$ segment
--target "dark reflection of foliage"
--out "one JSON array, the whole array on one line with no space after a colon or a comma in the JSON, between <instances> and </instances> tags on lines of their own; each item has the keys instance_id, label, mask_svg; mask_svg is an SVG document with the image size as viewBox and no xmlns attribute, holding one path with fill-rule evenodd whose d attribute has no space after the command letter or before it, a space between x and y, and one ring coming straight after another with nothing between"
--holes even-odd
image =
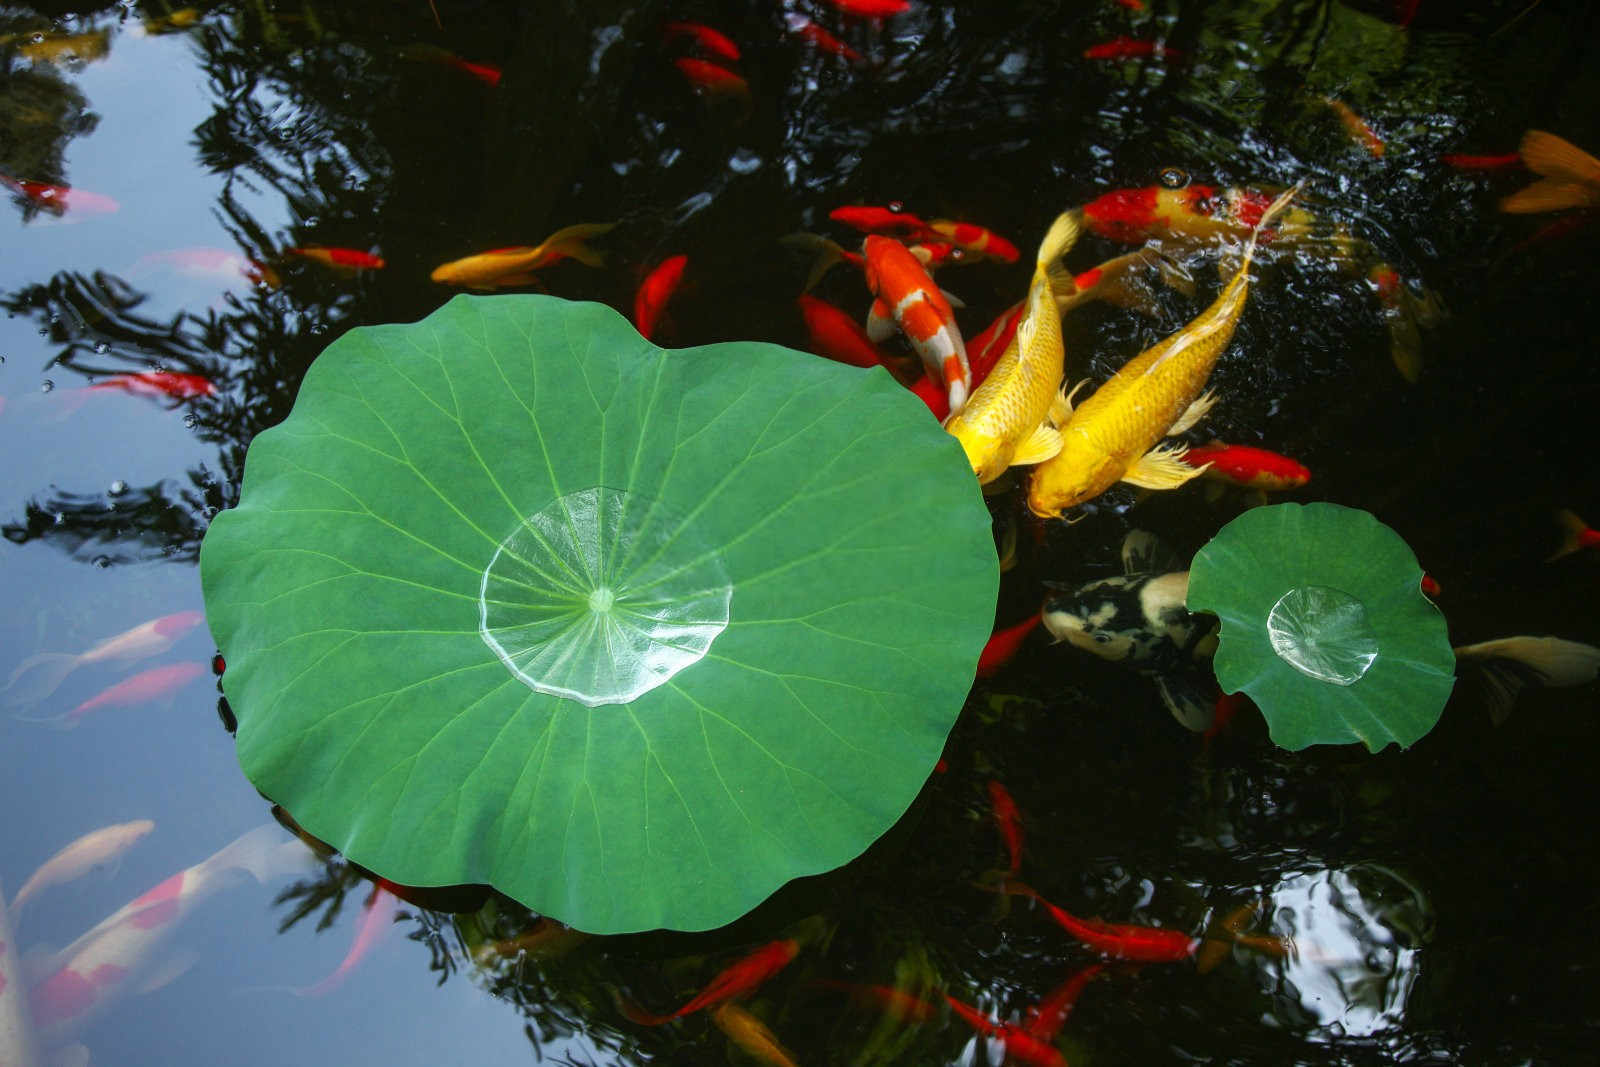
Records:
<instances>
[{"instance_id":1,"label":"dark reflection of foliage","mask_svg":"<svg viewBox=\"0 0 1600 1067\"><path fill-rule=\"evenodd\" d=\"M12 9L0 14L0 48L0 174L14 179L65 184L64 154L70 139L92 132L100 121L81 92L54 63L34 63L23 58L18 48L34 33L50 29L50 22L42 16ZM27 221L47 209L12 190L11 198Z\"/></svg>"}]
</instances>

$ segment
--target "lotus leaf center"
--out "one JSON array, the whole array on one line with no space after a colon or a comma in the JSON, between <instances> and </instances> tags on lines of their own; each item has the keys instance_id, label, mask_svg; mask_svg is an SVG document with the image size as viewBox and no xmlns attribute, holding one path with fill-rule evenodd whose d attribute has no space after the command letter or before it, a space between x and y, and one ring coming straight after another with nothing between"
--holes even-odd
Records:
<instances>
[{"instance_id":1,"label":"lotus leaf center","mask_svg":"<svg viewBox=\"0 0 1600 1067\"><path fill-rule=\"evenodd\" d=\"M563 496L521 521L498 546L483 574L479 595L481 637L514 676L535 691L575 700L591 707L631 702L700 660L728 623L732 587L719 551L701 541L678 515L649 495L595 486Z\"/></svg>"},{"instance_id":2,"label":"lotus leaf center","mask_svg":"<svg viewBox=\"0 0 1600 1067\"><path fill-rule=\"evenodd\" d=\"M1273 651L1289 665L1311 678L1342 686L1352 685L1364 676L1378 656L1379 646L1363 602L1340 590L1323 586L1301 586L1286 592L1272 607L1267 622L1267 631Z\"/></svg>"}]
</instances>

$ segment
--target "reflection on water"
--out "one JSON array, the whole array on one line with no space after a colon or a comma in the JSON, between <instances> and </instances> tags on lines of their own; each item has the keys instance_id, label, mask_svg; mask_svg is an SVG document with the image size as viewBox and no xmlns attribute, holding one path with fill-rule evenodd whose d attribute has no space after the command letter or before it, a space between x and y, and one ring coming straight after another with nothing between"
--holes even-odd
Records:
<instances>
[{"instance_id":1,"label":"reflection on water","mask_svg":"<svg viewBox=\"0 0 1600 1067\"><path fill-rule=\"evenodd\" d=\"M428 278L441 263L542 237L576 220L618 220L607 268L541 270L536 286L627 310L648 266L685 253L691 266L668 311L675 345L744 337L805 345L794 301L807 267L776 240L799 229L854 240L827 221L833 207L902 201L912 213L980 222L1028 248L1058 211L1121 190L1211 188L1215 205L1251 202L1228 192L1308 182L1309 240L1276 248L1212 383L1224 396L1205 433L1284 450L1316 472L1300 496L1369 508L1402 533L1444 588L1441 605L1461 641L1527 632L1600 640L1585 587L1592 554L1546 564L1554 508L1600 514L1579 428L1592 422L1595 354L1573 303L1594 281L1582 214L1552 232L1493 209L1526 175L1446 166L1441 153L1508 154L1529 127L1600 146L1596 12L1582 3L1176 2L1004 5L923 1L881 23L808 1L551 5L243 0L188 8L149 3L0 10L0 148L6 255L0 258L0 525L6 533L0 675L41 651L90 650L151 620L200 609L192 565L210 517L236 500L249 440L284 418L316 353L353 325L422 318L450 294ZM701 1062L742 1055L705 1015L640 1028L617 1004L681 1005L756 946L795 935L801 953L741 1005L803 1063L998 1062L1001 1024L1016 1024L1095 958L1023 901L972 887L1005 860L984 783L1003 780L1024 814L1023 877L1074 914L1200 933L1259 889L1270 902L1218 967L1115 965L1080 991L1054 1042L1070 1062L1359 1063L1429 1057L1468 1062L1572 1061L1596 1021L1590 773L1595 724L1554 692L1528 693L1498 732L1465 684L1437 731L1407 754L1275 753L1249 714L1205 747L1175 729L1140 680L1036 640L974 694L935 777L904 823L843 873L790 886L745 921L707 935L592 940L481 891L396 904L404 937L373 938L340 987L306 998L229 989L309 986L353 956L370 890L342 861L240 885L185 918L197 962L177 952L83 1026L42 1025L44 1045L87 1047L98 1063L502 1060L529 1050L571 1063ZM150 817L161 827L119 862L32 895L14 933L24 944L70 945L125 902L260 822L263 802L240 776L200 684L103 708L70 732L0 720L0 803L41 814L0 829L0 880L12 888L84 830ZM1115 492L1080 523L1023 536L1002 590L1001 624L1038 608L1040 580L1082 583L1117 572L1116 546L1135 524L1190 552L1244 505L1239 497ZM1190 270L1196 295L1162 287L1146 315L1094 305L1066 319L1072 373L1100 379L1195 313L1214 291L1212 240L1168 233L1162 249ZM198 630L139 661L85 661L20 711L51 719L152 668L198 662L210 651ZM704 21L737 41L749 97L693 89L674 60L704 53L663 20ZM1028 270L988 264L950 270L970 333L1021 296ZM1105 224L1083 240L1081 271L1149 238ZM868 301L857 275L835 268L817 294L859 315ZM957 1017L943 993L986 1014L992 1030ZM900 992L845 999L829 981Z\"/></svg>"}]
</instances>

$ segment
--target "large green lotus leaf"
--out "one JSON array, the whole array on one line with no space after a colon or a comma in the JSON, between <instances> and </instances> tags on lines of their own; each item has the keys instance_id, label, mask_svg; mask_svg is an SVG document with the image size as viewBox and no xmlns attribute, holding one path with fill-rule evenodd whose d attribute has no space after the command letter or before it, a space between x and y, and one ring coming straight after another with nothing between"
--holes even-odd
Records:
<instances>
[{"instance_id":1,"label":"large green lotus leaf","mask_svg":"<svg viewBox=\"0 0 1600 1067\"><path fill-rule=\"evenodd\" d=\"M457 297L420 323L354 329L329 348L309 371L290 417L252 442L239 504L213 521L200 557L208 618L228 664L223 686L238 718L237 752L248 777L311 832L387 878L415 886L487 881L534 909L591 932L710 928L737 918L790 878L834 868L856 856L904 812L934 764L968 689L991 622L998 577L986 509L959 447L892 378L756 342L667 351L649 345L612 309L540 296Z\"/></svg>"},{"instance_id":2,"label":"large green lotus leaf","mask_svg":"<svg viewBox=\"0 0 1600 1067\"><path fill-rule=\"evenodd\" d=\"M1222 620L1214 670L1224 692L1246 691L1263 711L1274 742L1289 750L1314 744L1362 741L1373 752L1395 741L1405 748L1433 728L1453 686L1455 662L1443 617L1419 589L1423 571L1405 541L1367 512L1326 503L1276 505L1248 510L1226 526L1194 557L1186 602L1190 610L1214 613Z\"/></svg>"}]
</instances>

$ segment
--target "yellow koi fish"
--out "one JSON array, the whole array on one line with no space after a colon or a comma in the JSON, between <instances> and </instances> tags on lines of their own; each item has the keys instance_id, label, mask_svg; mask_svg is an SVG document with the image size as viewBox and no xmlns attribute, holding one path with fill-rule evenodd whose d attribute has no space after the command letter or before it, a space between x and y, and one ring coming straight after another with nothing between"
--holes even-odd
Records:
<instances>
[{"instance_id":1,"label":"yellow koi fish","mask_svg":"<svg viewBox=\"0 0 1600 1067\"><path fill-rule=\"evenodd\" d=\"M944 428L959 440L981 484L995 480L1010 466L1044 462L1061 451L1061 436L1048 418L1062 380L1064 353L1059 312L1051 268L1076 240L1079 233L1078 214L1069 211L1058 216L1039 247L1034 274L1029 289L1026 314L1010 344L964 408L947 421Z\"/></svg>"},{"instance_id":2,"label":"yellow koi fish","mask_svg":"<svg viewBox=\"0 0 1600 1067\"><path fill-rule=\"evenodd\" d=\"M565 258L572 258L592 267L602 267L605 262L605 253L591 248L585 242L590 238L604 234L614 228L615 223L592 223L569 226L555 232L536 247L519 246L497 249L445 263L432 272L431 279L437 283L483 289L532 283L534 271Z\"/></svg>"},{"instance_id":3,"label":"yellow koi fish","mask_svg":"<svg viewBox=\"0 0 1600 1067\"><path fill-rule=\"evenodd\" d=\"M1202 417L1215 400L1211 393L1201 394L1214 364L1230 341L1248 297L1249 268L1259 234L1287 206L1299 188L1298 184L1277 198L1261 216L1246 245L1237 270L1214 302L1185 328L1132 359L1085 402L1073 411L1069 396L1063 405L1070 411L1061 427L1062 448L1055 457L1035 469L1029 482L1028 506L1037 516L1056 517L1066 509L1094 498L1120 480L1148 489L1174 488L1201 474L1206 466L1192 467L1182 462L1187 447L1155 447L1162 438L1186 431Z\"/></svg>"},{"instance_id":4,"label":"yellow koi fish","mask_svg":"<svg viewBox=\"0 0 1600 1067\"><path fill-rule=\"evenodd\" d=\"M731 1041L757 1060L772 1067L798 1067L789 1051L782 1046L774 1033L754 1015L734 1001L726 1001L712 1012L712 1022L729 1037Z\"/></svg>"}]
</instances>

